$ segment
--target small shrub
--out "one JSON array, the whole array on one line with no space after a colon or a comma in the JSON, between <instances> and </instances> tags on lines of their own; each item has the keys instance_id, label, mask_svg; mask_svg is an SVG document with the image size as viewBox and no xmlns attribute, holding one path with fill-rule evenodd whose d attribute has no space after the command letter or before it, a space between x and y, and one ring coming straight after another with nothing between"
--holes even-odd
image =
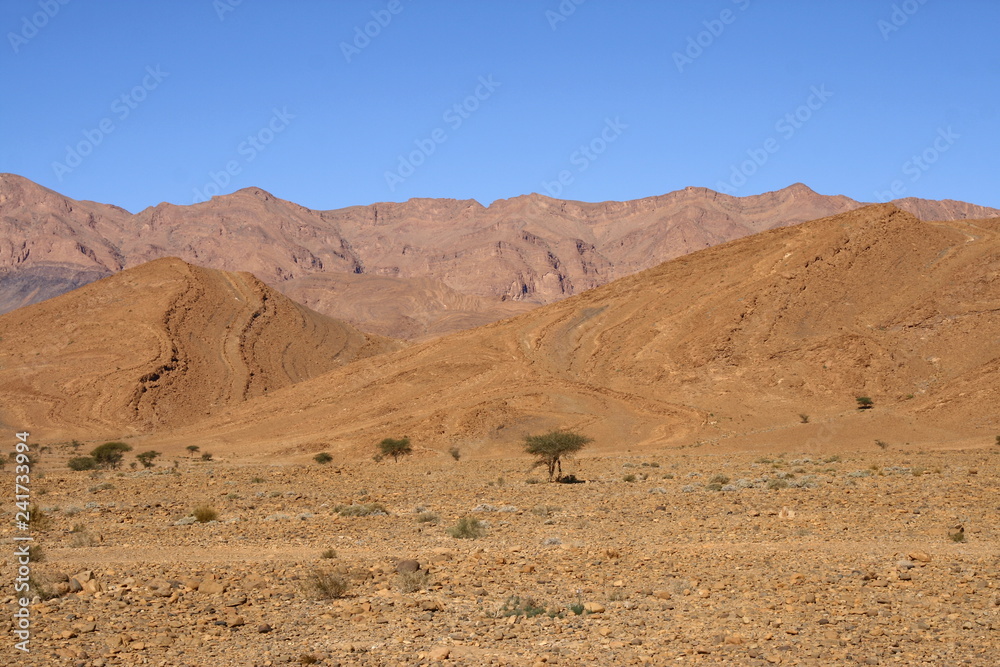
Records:
<instances>
[{"instance_id":1,"label":"small shrub","mask_svg":"<svg viewBox=\"0 0 1000 667\"><path fill-rule=\"evenodd\" d=\"M72 538L70 544L72 548L90 547L97 543L97 541L94 537L90 535L83 524L75 524L71 531Z\"/></svg>"},{"instance_id":2,"label":"small shrub","mask_svg":"<svg viewBox=\"0 0 1000 667\"><path fill-rule=\"evenodd\" d=\"M36 530L43 531L48 529L51 525L51 519L48 514L36 505L30 505L28 509L29 518L29 522L32 530Z\"/></svg>"},{"instance_id":3,"label":"small shrub","mask_svg":"<svg viewBox=\"0 0 1000 667\"><path fill-rule=\"evenodd\" d=\"M995 441L995 445L999 447L1000 447L1000 435L997 435Z\"/></svg>"},{"instance_id":4,"label":"small shrub","mask_svg":"<svg viewBox=\"0 0 1000 667\"><path fill-rule=\"evenodd\" d=\"M334 508L335 512L342 516L349 517L377 516L388 515L388 511L381 503L366 503L362 504L340 505Z\"/></svg>"},{"instance_id":5,"label":"small shrub","mask_svg":"<svg viewBox=\"0 0 1000 667\"><path fill-rule=\"evenodd\" d=\"M30 597L37 596L44 601L56 598L59 595L47 583L33 575L29 575L28 580L28 584Z\"/></svg>"},{"instance_id":6,"label":"small shrub","mask_svg":"<svg viewBox=\"0 0 1000 667\"><path fill-rule=\"evenodd\" d=\"M708 481L713 484L717 484L724 485L730 483L730 478L723 474L717 474Z\"/></svg>"},{"instance_id":7,"label":"small shrub","mask_svg":"<svg viewBox=\"0 0 1000 667\"><path fill-rule=\"evenodd\" d=\"M767 488L770 490L777 490L784 489L788 488L788 482L784 479L771 479L767 484Z\"/></svg>"},{"instance_id":8,"label":"small shrub","mask_svg":"<svg viewBox=\"0 0 1000 667\"><path fill-rule=\"evenodd\" d=\"M192 456L200 450L200 447L196 445L190 445L186 447L186 449L189 453Z\"/></svg>"},{"instance_id":9,"label":"small shrub","mask_svg":"<svg viewBox=\"0 0 1000 667\"><path fill-rule=\"evenodd\" d=\"M549 517L556 513L561 511L562 507L551 505L540 505L530 509L531 513L541 517Z\"/></svg>"},{"instance_id":10,"label":"small shrub","mask_svg":"<svg viewBox=\"0 0 1000 667\"><path fill-rule=\"evenodd\" d=\"M407 593L413 593L427 588L430 582L430 576L427 571L422 569L409 572L403 572L398 574L396 579L397 585L402 592Z\"/></svg>"},{"instance_id":11,"label":"small shrub","mask_svg":"<svg viewBox=\"0 0 1000 667\"><path fill-rule=\"evenodd\" d=\"M251 484L252 483L258 484L259 483L264 483L265 479L261 477L257 476L254 477L250 479Z\"/></svg>"},{"instance_id":12,"label":"small shrub","mask_svg":"<svg viewBox=\"0 0 1000 667\"><path fill-rule=\"evenodd\" d=\"M93 470L97 468L97 461L91 456L81 456L68 459L67 466L74 471L82 471Z\"/></svg>"},{"instance_id":13,"label":"small shrub","mask_svg":"<svg viewBox=\"0 0 1000 667\"><path fill-rule=\"evenodd\" d=\"M959 531L957 532L953 532L949 534L951 540L956 543L962 543L966 542L966 539L964 531Z\"/></svg>"},{"instance_id":14,"label":"small shrub","mask_svg":"<svg viewBox=\"0 0 1000 667\"><path fill-rule=\"evenodd\" d=\"M436 513L430 512L428 511L419 513L416 517L416 523L424 523L435 524L439 522L440 518Z\"/></svg>"},{"instance_id":15,"label":"small shrub","mask_svg":"<svg viewBox=\"0 0 1000 667\"><path fill-rule=\"evenodd\" d=\"M46 556L41 545L31 545L28 549L28 558L33 563L40 563L46 561Z\"/></svg>"},{"instance_id":16,"label":"small shrub","mask_svg":"<svg viewBox=\"0 0 1000 667\"><path fill-rule=\"evenodd\" d=\"M637 479L636 475L632 474L627 474L629 475L626 475L622 478L624 482L631 483L636 481Z\"/></svg>"},{"instance_id":17,"label":"small shrub","mask_svg":"<svg viewBox=\"0 0 1000 667\"><path fill-rule=\"evenodd\" d=\"M320 662L320 658L312 654L304 653L300 655L298 662L301 664L317 664Z\"/></svg>"},{"instance_id":18,"label":"small shrub","mask_svg":"<svg viewBox=\"0 0 1000 667\"><path fill-rule=\"evenodd\" d=\"M201 460L204 461L211 461L213 460L213 456L212 454L208 452L204 452L201 456Z\"/></svg>"},{"instance_id":19,"label":"small shrub","mask_svg":"<svg viewBox=\"0 0 1000 667\"><path fill-rule=\"evenodd\" d=\"M889 443L885 441L881 440L875 440L875 443L880 449L885 450L889 448Z\"/></svg>"},{"instance_id":20,"label":"small shrub","mask_svg":"<svg viewBox=\"0 0 1000 667\"><path fill-rule=\"evenodd\" d=\"M193 516L198 523L205 523L216 520L218 517L217 511L209 505L199 505L192 511L191 516Z\"/></svg>"},{"instance_id":21,"label":"small shrub","mask_svg":"<svg viewBox=\"0 0 1000 667\"><path fill-rule=\"evenodd\" d=\"M568 608L573 614L578 615L582 615L585 611L585 606L581 603L577 602L569 605Z\"/></svg>"},{"instance_id":22,"label":"small shrub","mask_svg":"<svg viewBox=\"0 0 1000 667\"><path fill-rule=\"evenodd\" d=\"M801 424L805 424L809 423L810 417L809 415L804 413L800 413L799 416Z\"/></svg>"},{"instance_id":23,"label":"small shrub","mask_svg":"<svg viewBox=\"0 0 1000 667\"><path fill-rule=\"evenodd\" d=\"M873 400L869 397L865 396L857 396L856 400L859 410L864 410L873 408L874 406Z\"/></svg>"},{"instance_id":24,"label":"small shrub","mask_svg":"<svg viewBox=\"0 0 1000 667\"><path fill-rule=\"evenodd\" d=\"M497 611L495 615L497 618L504 617L520 616L531 618L545 614L555 617L555 614L547 611L544 605L540 604L530 597L526 598L522 600L519 596L510 596Z\"/></svg>"},{"instance_id":25,"label":"small shrub","mask_svg":"<svg viewBox=\"0 0 1000 667\"><path fill-rule=\"evenodd\" d=\"M321 553L320 557L324 559L334 559L338 556L336 550L332 549L326 549Z\"/></svg>"},{"instance_id":26,"label":"small shrub","mask_svg":"<svg viewBox=\"0 0 1000 667\"><path fill-rule=\"evenodd\" d=\"M335 573L318 569L310 574L307 581L312 592L320 599L338 599L343 597L346 593L349 587L347 580L343 577Z\"/></svg>"},{"instance_id":27,"label":"small shrub","mask_svg":"<svg viewBox=\"0 0 1000 667\"><path fill-rule=\"evenodd\" d=\"M457 524L447 529L447 533L452 537L458 539L475 539L484 536L486 532L485 525L480 521L472 517L466 516L459 519Z\"/></svg>"},{"instance_id":28,"label":"small shrub","mask_svg":"<svg viewBox=\"0 0 1000 667\"><path fill-rule=\"evenodd\" d=\"M453 446L449 448L448 452L455 461L460 460L461 454L460 450L457 446Z\"/></svg>"},{"instance_id":29,"label":"small shrub","mask_svg":"<svg viewBox=\"0 0 1000 667\"><path fill-rule=\"evenodd\" d=\"M525 479L526 484L532 485L540 483L540 480L536 478L532 477Z\"/></svg>"},{"instance_id":30,"label":"small shrub","mask_svg":"<svg viewBox=\"0 0 1000 667\"><path fill-rule=\"evenodd\" d=\"M333 459L332 455L327 452L323 452L316 454L313 458L314 461L319 464L326 464L332 461Z\"/></svg>"}]
</instances>

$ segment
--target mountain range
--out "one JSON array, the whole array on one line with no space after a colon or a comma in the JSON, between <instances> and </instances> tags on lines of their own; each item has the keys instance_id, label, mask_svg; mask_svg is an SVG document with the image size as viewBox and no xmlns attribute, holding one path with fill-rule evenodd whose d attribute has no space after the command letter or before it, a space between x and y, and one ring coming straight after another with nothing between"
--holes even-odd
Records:
<instances>
[{"instance_id":1,"label":"mountain range","mask_svg":"<svg viewBox=\"0 0 1000 667\"><path fill-rule=\"evenodd\" d=\"M507 319L412 344L373 335L292 302L249 273L200 268L174 258L148 262L48 300L0 316L0 420L13 429L28 424L48 438L133 437L136 442L175 452L191 442L228 456L295 456L330 450L347 457L370 455L372 444L383 437L410 436L424 455L440 455L452 446L474 456L509 453L525 434L569 426L592 436L598 449L617 451L653 446L734 449L781 447L807 452L848 445L869 446L877 439L907 445L961 446L985 442L1000 432L1000 344L1000 218L924 221L893 204L881 204L765 231L694 252ZM874 408L858 410L858 396L871 397Z\"/></svg>"},{"instance_id":2,"label":"mountain range","mask_svg":"<svg viewBox=\"0 0 1000 667\"><path fill-rule=\"evenodd\" d=\"M280 199L256 187L185 207L164 203L133 214L112 205L72 200L16 175L0 173L0 313L43 300L154 259L174 256L196 265L228 271L248 271L272 287L319 312L377 334L414 340L426 339L512 316L633 274L684 254L760 232L857 209L864 205L844 196L821 196L802 184L757 196L733 197L702 188L688 188L661 196L625 202L588 203L558 200L535 194L494 202L486 208L474 200L412 199L404 203L381 203L320 212ZM893 204L925 220L979 219L1000 215L1000 211L961 202L902 199Z\"/></svg>"}]
</instances>

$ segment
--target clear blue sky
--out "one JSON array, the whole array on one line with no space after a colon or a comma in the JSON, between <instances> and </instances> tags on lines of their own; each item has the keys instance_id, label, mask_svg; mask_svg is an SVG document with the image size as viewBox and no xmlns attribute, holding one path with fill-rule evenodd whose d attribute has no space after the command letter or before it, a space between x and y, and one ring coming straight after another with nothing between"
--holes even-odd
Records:
<instances>
[{"instance_id":1,"label":"clear blue sky","mask_svg":"<svg viewBox=\"0 0 1000 667\"><path fill-rule=\"evenodd\" d=\"M875 201L877 194L959 199L1000 208L1000 3L990 0L840 0L833 2L734 0L679 2L608 0L349 1L205 0L144 1L6 0L0 5L2 101L0 108L0 171L17 173L74 198L113 203L134 211L165 201L180 204L254 185L315 210L424 197L474 198L483 203L537 191L583 201L624 200L661 194L693 184L745 196L803 182L819 192Z\"/></svg>"}]
</instances>

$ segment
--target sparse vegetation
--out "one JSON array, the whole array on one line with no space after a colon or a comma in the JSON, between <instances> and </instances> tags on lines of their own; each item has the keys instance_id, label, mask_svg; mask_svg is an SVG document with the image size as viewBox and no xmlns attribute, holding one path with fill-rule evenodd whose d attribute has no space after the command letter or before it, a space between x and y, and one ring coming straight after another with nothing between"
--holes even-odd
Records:
<instances>
[{"instance_id":1,"label":"sparse vegetation","mask_svg":"<svg viewBox=\"0 0 1000 667\"><path fill-rule=\"evenodd\" d=\"M333 572L322 570L316 570L310 574L307 581L312 593L313 593L320 599L338 599L344 597L349 587L347 580L340 575Z\"/></svg>"},{"instance_id":2,"label":"sparse vegetation","mask_svg":"<svg viewBox=\"0 0 1000 667\"><path fill-rule=\"evenodd\" d=\"M440 517L435 513L427 511L421 512L416 516L416 523L424 523L435 524L440 521Z\"/></svg>"},{"instance_id":3,"label":"sparse vegetation","mask_svg":"<svg viewBox=\"0 0 1000 667\"><path fill-rule=\"evenodd\" d=\"M74 471L82 471L93 470L98 467L97 461L91 456L71 457L67 462L67 466Z\"/></svg>"},{"instance_id":4,"label":"sparse vegetation","mask_svg":"<svg viewBox=\"0 0 1000 667\"><path fill-rule=\"evenodd\" d=\"M804 413L800 413L799 416L801 424L805 424L809 423L810 419L809 415Z\"/></svg>"},{"instance_id":5,"label":"sparse vegetation","mask_svg":"<svg viewBox=\"0 0 1000 667\"><path fill-rule=\"evenodd\" d=\"M212 454L208 452L204 452L201 456L201 460L206 462L211 461L213 460L213 456Z\"/></svg>"},{"instance_id":6,"label":"sparse vegetation","mask_svg":"<svg viewBox=\"0 0 1000 667\"><path fill-rule=\"evenodd\" d=\"M624 476L623 476L622 480L625 482L630 483L634 482L638 479L637 478L635 474L628 474Z\"/></svg>"},{"instance_id":7,"label":"sparse vegetation","mask_svg":"<svg viewBox=\"0 0 1000 667\"><path fill-rule=\"evenodd\" d=\"M381 503L366 503L362 504L340 505L333 509L339 515L347 517L358 517L371 516L388 515L388 511Z\"/></svg>"},{"instance_id":8,"label":"sparse vegetation","mask_svg":"<svg viewBox=\"0 0 1000 667\"><path fill-rule=\"evenodd\" d=\"M333 459L332 455L327 452L320 452L313 457L313 460L317 463L322 465L331 462Z\"/></svg>"},{"instance_id":9,"label":"sparse vegetation","mask_svg":"<svg viewBox=\"0 0 1000 667\"><path fill-rule=\"evenodd\" d=\"M195 507L191 514L198 523L205 523L216 520L218 517L217 511L209 505L205 504Z\"/></svg>"},{"instance_id":10,"label":"sparse vegetation","mask_svg":"<svg viewBox=\"0 0 1000 667\"><path fill-rule=\"evenodd\" d=\"M883 440L875 440L875 443L880 449L885 450L889 448L889 443Z\"/></svg>"},{"instance_id":11,"label":"sparse vegetation","mask_svg":"<svg viewBox=\"0 0 1000 667\"><path fill-rule=\"evenodd\" d=\"M333 559L337 558L337 554L336 550L332 549L326 549L321 553L320 557L324 559Z\"/></svg>"},{"instance_id":12,"label":"sparse vegetation","mask_svg":"<svg viewBox=\"0 0 1000 667\"><path fill-rule=\"evenodd\" d=\"M786 489L789 485L786 479L770 479L767 484L767 488L770 490L775 490Z\"/></svg>"},{"instance_id":13,"label":"sparse vegetation","mask_svg":"<svg viewBox=\"0 0 1000 667\"><path fill-rule=\"evenodd\" d=\"M90 455L95 461L97 466L107 469L118 469L123 459L124 453L132 450L131 446L123 442L113 441L115 442L107 442L95 448Z\"/></svg>"},{"instance_id":14,"label":"sparse vegetation","mask_svg":"<svg viewBox=\"0 0 1000 667\"><path fill-rule=\"evenodd\" d=\"M136 455L136 459L147 469L154 466L153 460L162 455L160 452L153 450L147 450Z\"/></svg>"},{"instance_id":15,"label":"sparse vegetation","mask_svg":"<svg viewBox=\"0 0 1000 667\"><path fill-rule=\"evenodd\" d=\"M200 450L200 447L196 445L190 445L186 447L186 449L192 457Z\"/></svg>"},{"instance_id":16,"label":"sparse vegetation","mask_svg":"<svg viewBox=\"0 0 1000 667\"><path fill-rule=\"evenodd\" d=\"M562 477L561 460L577 453L587 444L593 441L592 439L574 432L553 430L546 434L533 436L526 436L524 442L524 451L538 458L532 467L547 466L549 481L558 480Z\"/></svg>"},{"instance_id":17,"label":"sparse vegetation","mask_svg":"<svg viewBox=\"0 0 1000 667\"><path fill-rule=\"evenodd\" d=\"M97 543L97 540L88 532L83 524L75 524L72 529L71 532L72 537L70 543L70 547L75 548L90 547Z\"/></svg>"},{"instance_id":18,"label":"sparse vegetation","mask_svg":"<svg viewBox=\"0 0 1000 667\"><path fill-rule=\"evenodd\" d=\"M391 456L397 464L400 457L408 455L412 453L412 447L408 437L404 437L400 439L386 438L379 443L379 455L382 457Z\"/></svg>"},{"instance_id":19,"label":"sparse vegetation","mask_svg":"<svg viewBox=\"0 0 1000 667\"><path fill-rule=\"evenodd\" d=\"M461 456L461 452L457 446L453 446L449 448L448 452L455 461L459 461Z\"/></svg>"},{"instance_id":20,"label":"sparse vegetation","mask_svg":"<svg viewBox=\"0 0 1000 667\"><path fill-rule=\"evenodd\" d=\"M866 396L857 396L856 399L857 405L859 410L865 410L870 409L874 407L874 402L870 397Z\"/></svg>"},{"instance_id":21,"label":"sparse vegetation","mask_svg":"<svg viewBox=\"0 0 1000 667\"><path fill-rule=\"evenodd\" d=\"M482 522L472 517L466 516L459 519L455 525L447 529L447 533L452 537L458 539L475 539L486 535L486 527Z\"/></svg>"},{"instance_id":22,"label":"sparse vegetation","mask_svg":"<svg viewBox=\"0 0 1000 667\"><path fill-rule=\"evenodd\" d=\"M430 582L430 574L425 570L419 569L411 572L402 572L397 575L397 584L400 590L405 593L413 593L427 588Z\"/></svg>"},{"instance_id":23,"label":"sparse vegetation","mask_svg":"<svg viewBox=\"0 0 1000 667\"><path fill-rule=\"evenodd\" d=\"M529 618L542 615L556 616L557 614L546 609L544 605L529 597L523 599L518 596L510 596L496 612L495 617L499 618L517 616L521 616Z\"/></svg>"},{"instance_id":24,"label":"sparse vegetation","mask_svg":"<svg viewBox=\"0 0 1000 667\"><path fill-rule=\"evenodd\" d=\"M51 525L51 519L48 514L35 504L29 506L28 510L29 518L30 516L29 522L32 530L36 530L43 531L48 529Z\"/></svg>"}]
</instances>

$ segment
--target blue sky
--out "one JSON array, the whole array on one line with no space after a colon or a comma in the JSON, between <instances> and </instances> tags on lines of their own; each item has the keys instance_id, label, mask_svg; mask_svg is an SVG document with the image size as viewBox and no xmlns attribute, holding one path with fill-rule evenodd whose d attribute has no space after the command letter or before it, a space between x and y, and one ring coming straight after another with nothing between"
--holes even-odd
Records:
<instances>
[{"instance_id":1,"label":"blue sky","mask_svg":"<svg viewBox=\"0 0 1000 667\"><path fill-rule=\"evenodd\" d=\"M184 204L253 185L316 210L421 197L473 198L483 203L533 192L586 201L624 200L662 194L693 184L745 196L803 182L819 192L869 201L904 196L957 199L1000 208L1000 39L1000 3L989 0L841 0L834 2L727 0L680 2L609 0L405 0L347 1L205 0L86 2L82 0L5 0L0 7L0 74L4 99L0 105L0 171L17 173L71 197L117 204L134 212L163 201Z\"/></svg>"}]
</instances>

